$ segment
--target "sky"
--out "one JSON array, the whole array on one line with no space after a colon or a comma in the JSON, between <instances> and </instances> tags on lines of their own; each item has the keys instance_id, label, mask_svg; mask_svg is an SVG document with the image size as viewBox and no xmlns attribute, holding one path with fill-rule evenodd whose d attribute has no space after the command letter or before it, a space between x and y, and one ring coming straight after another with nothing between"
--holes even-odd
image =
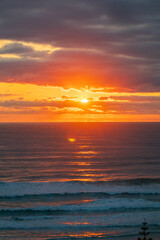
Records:
<instances>
[{"instance_id":1,"label":"sky","mask_svg":"<svg viewBox=\"0 0 160 240\"><path fill-rule=\"evenodd\" d=\"M0 0L0 122L75 122L79 121L96 122L160 122L160 2L156 0L37 0Z\"/></svg>"}]
</instances>

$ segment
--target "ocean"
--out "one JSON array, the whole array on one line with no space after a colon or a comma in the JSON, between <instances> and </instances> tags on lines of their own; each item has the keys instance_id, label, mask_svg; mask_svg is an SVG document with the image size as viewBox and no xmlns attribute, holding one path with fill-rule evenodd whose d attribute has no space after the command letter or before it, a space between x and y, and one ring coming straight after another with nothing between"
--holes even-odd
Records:
<instances>
[{"instance_id":1,"label":"ocean","mask_svg":"<svg viewBox=\"0 0 160 240\"><path fill-rule=\"evenodd\" d=\"M27 239L31 240L58 239L79 239L84 240L97 239L136 240L139 236L140 228L144 219L148 223L150 234L149 236L156 240L160 239L160 123L0 123L0 239L23 240Z\"/></svg>"}]
</instances>

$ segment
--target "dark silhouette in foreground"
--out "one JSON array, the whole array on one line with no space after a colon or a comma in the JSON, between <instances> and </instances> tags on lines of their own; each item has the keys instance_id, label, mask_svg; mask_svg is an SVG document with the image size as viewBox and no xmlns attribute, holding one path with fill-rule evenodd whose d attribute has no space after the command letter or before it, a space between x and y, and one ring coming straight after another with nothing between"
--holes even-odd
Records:
<instances>
[{"instance_id":1,"label":"dark silhouette in foreground","mask_svg":"<svg viewBox=\"0 0 160 240\"><path fill-rule=\"evenodd\" d=\"M136 239L139 240L154 240L151 238L147 238L147 237L150 233L151 232L147 232L148 228L147 226L147 222L144 221L142 224L141 230L143 230L139 233L142 237L143 235L143 237Z\"/></svg>"}]
</instances>

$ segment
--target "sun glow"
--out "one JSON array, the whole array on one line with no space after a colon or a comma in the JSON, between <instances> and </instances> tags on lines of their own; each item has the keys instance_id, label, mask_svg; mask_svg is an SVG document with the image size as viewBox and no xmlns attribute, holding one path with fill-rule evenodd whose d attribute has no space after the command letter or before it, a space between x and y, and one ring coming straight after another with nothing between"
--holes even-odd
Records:
<instances>
[{"instance_id":1,"label":"sun glow","mask_svg":"<svg viewBox=\"0 0 160 240\"><path fill-rule=\"evenodd\" d=\"M68 138L68 141L71 142L75 142L77 140L74 138Z\"/></svg>"},{"instance_id":2,"label":"sun glow","mask_svg":"<svg viewBox=\"0 0 160 240\"><path fill-rule=\"evenodd\" d=\"M81 102L84 103L88 103L88 100L86 99L82 99Z\"/></svg>"}]
</instances>

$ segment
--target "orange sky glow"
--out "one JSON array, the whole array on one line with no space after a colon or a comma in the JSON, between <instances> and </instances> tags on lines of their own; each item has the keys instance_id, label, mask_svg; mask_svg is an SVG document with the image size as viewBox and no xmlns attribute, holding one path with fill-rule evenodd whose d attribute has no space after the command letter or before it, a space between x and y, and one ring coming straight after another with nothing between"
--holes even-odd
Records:
<instances>
[{"instance_id":1,"label":"orange sky glow","mask_svg":"<svg viewBox=\"0 0 160 240\"><path fill-rule=\"evenodd\" d=\"M9 5L0 16L1 27L0 40L0 122L160 122L160 94L158 42L158 32L156 27L159 23L156 17L156 9L147 8L144 12L139 15L136 5L131 7L122 8L121 4L116 7L107 1L97 3L94 1L91 8L88 1L75 4L62 0L63 4L53 2L50 6L35 1L34 5L31 1L26 8L25 1L19 9L19 14L15 16L17 6ZM152 17L148 18L147 10ZM53 10L50 15L51 8Z\"/></svg>"},{"instance_id":2,"label":"orange sky glow","mask_svg":"<svg viewBox=\"0 0 160 240\"><path fill-rule=\"evenodd\" d=\"M160 96L159 92L124 92L117 92L117 88L116 91L105 88L101 89L97 88L65 88L58 86L46 86L29 84L13 83L0 83L1 94L0 95L0 104L1 102L0 111L0 122L64 122L71 122L86 121L97 122L95 121L106 122L114 121L112 122L125 121L129 122L146 121L160 121L159 112L157 112L157 107L159 103Z\"/></svg>"}]
</instances>

